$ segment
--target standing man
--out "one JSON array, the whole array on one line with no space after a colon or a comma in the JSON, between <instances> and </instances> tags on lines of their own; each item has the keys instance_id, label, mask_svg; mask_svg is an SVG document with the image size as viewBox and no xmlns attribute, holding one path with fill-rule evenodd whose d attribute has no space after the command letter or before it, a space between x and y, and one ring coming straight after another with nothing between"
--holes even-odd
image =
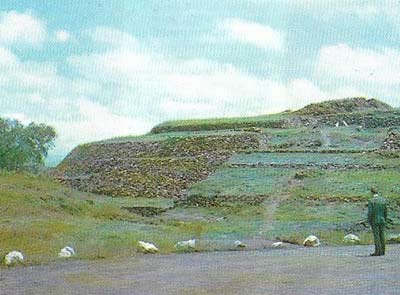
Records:
<instances>
[{"instance_id":1,"label":"standing man","mask_svg":"<svg viewBox=\"0 0 400 295\"><path fill-rule=\"evenodd\" d=\"M378 256L385 255L385 236L384 232L387 220L387 203L386 199L379 195L377 190L374 186L371 190L373 194L373 198L370 199L368 203L368 221L372 228L373 233L374 237L375 249L375 253L371 254L371 256Z\"/></svg>"}]
</instances>

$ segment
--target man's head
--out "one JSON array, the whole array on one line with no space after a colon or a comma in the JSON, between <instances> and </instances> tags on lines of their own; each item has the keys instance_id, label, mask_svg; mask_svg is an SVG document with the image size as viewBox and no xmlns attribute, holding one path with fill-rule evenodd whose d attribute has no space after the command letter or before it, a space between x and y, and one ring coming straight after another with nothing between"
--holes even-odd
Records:
<instances>
[{"instance_id":1,"label":"man's head","mask_svg":"<svg viewBox=\"0 0 400 295\"><path fill-rule=\"evenodd\" d=\"M374 195L378 194L378 191L376 187L371 187L371 193L375 194Z\"/></svg>"}]
</instances>

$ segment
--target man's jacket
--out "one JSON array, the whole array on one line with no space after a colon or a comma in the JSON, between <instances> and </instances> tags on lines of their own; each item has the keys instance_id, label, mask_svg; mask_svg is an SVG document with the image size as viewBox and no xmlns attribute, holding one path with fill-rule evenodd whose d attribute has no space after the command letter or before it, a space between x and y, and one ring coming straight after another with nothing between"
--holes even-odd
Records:
<instances>
[{"instance_id":1,"label":"man's jacket","mask_svg":"<svg viewBox=\"0 0 400 295\"><path fill-rule=\"evenodd\" d=\"M371 199L369 200L368 207L368 222L372 225L384 225L386 224L387 216L387 203L386 199L380 196L376 195Z\"/></svg>"}]
</instances>

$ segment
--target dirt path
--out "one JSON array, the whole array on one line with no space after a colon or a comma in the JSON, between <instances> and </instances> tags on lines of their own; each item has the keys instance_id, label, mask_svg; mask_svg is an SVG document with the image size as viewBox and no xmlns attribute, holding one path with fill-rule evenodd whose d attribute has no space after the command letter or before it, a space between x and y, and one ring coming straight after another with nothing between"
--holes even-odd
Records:
<instances>
[{"instance_id":1,"label":"dirt path","mask_svg":"<svg viewBox=\"0 0 400 295\"><path fill-rule=\"evenodd\" d=\"M276 220L275 217L276 212L281 204L282 203L288 199L289 195L287 194L283 195L280 195L274 198L267 199L267 200L263 202L263 205L265 209L265 213L266 217L265 216L265 221L261 227L260 226L260 231L264 234L274 229L273 221Z\"/></svg>"},{"instance_id":2,"label":"dirt path","mask_svg":"<svg viewBox=\"0 0 400 295\"><path fill-rule=\"evenodd\" d=\"M84 262L78 261L60 262L45 266L26 267L0 271L0 294L131 294L301 294L399 294L400 284L400 245L389 246L388 253L385 257L365 257L372 251L372 247L359 246L347 247L328 247L312 249L305 248L287 249L268 249L261 251L223 252L163 255L145 255L127 258L123 261L114 261Z\"/></svg>"}]
</instances>

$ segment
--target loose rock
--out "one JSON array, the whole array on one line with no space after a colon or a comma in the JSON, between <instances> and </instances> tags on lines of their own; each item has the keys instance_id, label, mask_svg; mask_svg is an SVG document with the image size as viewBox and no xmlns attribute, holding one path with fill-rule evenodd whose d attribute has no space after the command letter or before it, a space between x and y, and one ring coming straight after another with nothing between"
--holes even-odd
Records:
<instances>
[{"instance_id":1,"label":"loose rock","mask_svg":"<svg viewBox=\"0 0 400 295\"><path fill-rule=\"evenodd\" d=\"M246 246L244 243L238 240L237 239L234 243L235 247L238 248L245 248Z\"/></svg>"},{"instance_id":2,"label":"loose rock","mask_svg":"<svg viewBox=\"0 0 400 295\"><path fill-rule=\"evenodd\" d=\"M360 241L359 237L353 234L349 234L344 237L343 241L347 243L359 243Z\"/></svg>"},{"instance_id":3,"label":"loose rock","mask_svg":"<svg viewBox=\"0 0 400 295\"><path fill-rule=\"evenodd\" d=\"M195 239L191 239L193 240L181 241L174 245L177 250L190 250L195 249L196 242Z\"/></svg>"},{"instance_id":4,"label":"loose rock","mask_svg":"<svg viewBox=\"0 0 400 295\"><path fill-rule=\"evenodd\" d=\"M272 244L272 247L275 248L280 248L284 247L284 243L282 242L276 242Z\"/></svg>"},{"instance_id":5,"label":"loose rock","mask_svg":"<svg viewBox=\"0 0 400 295\"><path fill-rule=\"evenodd\" d=\"M139 241L138 244L138 250L144 253L155 253L159 252L159 249L153 244L141 241Z\"/></svg>"},{"instance_id":6,"label":"loose rock","mask_svg":"<svg viewBox=\"0 0 400 295\"><path fill-rule=\"evenodd\" d=\"M316 247L320 245L320 243L319 238L313 235L308 236L305 240L304 239L303 245L307 247Z\"/></svg>"},{"instance_id":7,"label":"loose rock","mask_svg":"<svg viewBox=\"0 0 400 295\"><path fill-rule=\"evenodd\" d=\"M4 261L7 266L9 266L13 265L17 263L21 263L24 261L24 257L22 253L18 251L11 251L5 256L5 260Z\"/></svg>"},{"instance_id":8,"label":"loose rock","mask_svg":"<svg viewBox=\"0 0 400 295\"><path fill-rule=\"evenodd\" d=\"M58 252L58 257L61 258L69 258L75 255L75 252L73 248L68 246L67 246L60 250L59 254Z\"/></svg>"}]
</instances>

